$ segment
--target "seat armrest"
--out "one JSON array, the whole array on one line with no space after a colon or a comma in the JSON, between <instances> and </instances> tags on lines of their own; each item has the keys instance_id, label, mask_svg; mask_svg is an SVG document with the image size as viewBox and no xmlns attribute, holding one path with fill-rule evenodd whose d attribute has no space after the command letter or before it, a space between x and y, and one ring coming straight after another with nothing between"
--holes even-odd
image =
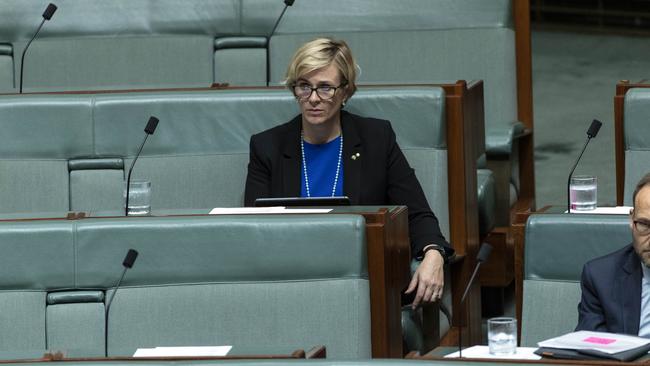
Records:
<instances>
[{"instance_id":1,"label":"seat armrest","mask_svg":"<svg viewBox=\"0 0 650 366\"><path fill-rule=\"evenodd\" d=\"M488 158L497 158L506 159L511 155L513 142L517 138L525 134L525 127L520 121L516 121L508 125L493 127L486 129L486 152Z\"/></svg>"}]
</instances>

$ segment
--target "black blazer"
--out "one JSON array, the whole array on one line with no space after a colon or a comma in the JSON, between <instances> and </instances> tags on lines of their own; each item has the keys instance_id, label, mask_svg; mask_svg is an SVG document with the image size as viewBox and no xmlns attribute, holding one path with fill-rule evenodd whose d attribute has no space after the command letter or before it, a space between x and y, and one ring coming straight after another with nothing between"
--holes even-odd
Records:
<instances>
[{"instance_id":1,"label":"black blazer","mask_svg":"<svg viewBox=\"0 0 650 366\"><path fill-rule=\"evenodd\" d=\"M581 282L582 296L578 306L579 318L576 330L587 330L637 335L639 330L641 299L641 282L643 277L640 259L631 244L623 248L605 256L589 261L583 268Z\"/></svg>"},{"instance_id":2,"label":"black blazer","mask_svg":"<svg viewBox=\"0 0 650 366\"><path fill-rule=\"evenodd\" d=\"M397 143L394 131L388 121L361 117L342 110L341 115L342 132L344 141L343 152L343 193L350 198L352 205L407 205L409 213L409 227L412 256L418 257L425 246L431 244L444 246L448 257L454 252L446 241L440 230L437 218L432 212L413 170L409 165ZM250 158L245 193L245 206L252 206L256 198L267 197L298 197L301 193L301 164L302 160L300 146L302 116L299 115L289 122L252 136L250 142ZM359 153L355 160L351 157Z\"/></svg>"}]
</instances>

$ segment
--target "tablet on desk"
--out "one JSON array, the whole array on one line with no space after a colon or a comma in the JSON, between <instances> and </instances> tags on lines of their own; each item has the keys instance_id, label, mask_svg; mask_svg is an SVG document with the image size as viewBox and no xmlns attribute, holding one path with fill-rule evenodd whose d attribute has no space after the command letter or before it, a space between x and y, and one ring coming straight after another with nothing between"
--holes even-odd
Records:
<instances>
[{"instance_id":1,"label":"tablet on desk","mask_svg":"<svg viewBox=\"0 0 650 366\"><path fill-rule=\"evenodd\" d=\"M346 196L337 196L333 197L288 197L266 198L259 198L255 200L254 205L256 207L285 206L289 207L292 206L348 206L351 204L349 198Z\"/></svg>"}]
</instances>

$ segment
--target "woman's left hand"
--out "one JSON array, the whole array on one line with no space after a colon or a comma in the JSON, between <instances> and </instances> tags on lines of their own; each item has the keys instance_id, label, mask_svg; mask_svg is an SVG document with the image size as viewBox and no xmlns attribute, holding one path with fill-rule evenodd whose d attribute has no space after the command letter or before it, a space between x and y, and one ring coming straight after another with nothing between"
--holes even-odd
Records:
<instances>
[{"instance_id":1,"label":"woman's left hand","mask_svg":"<svg viewBox=\"0 0 650 366\"><path fill-rule=\"evenodd\" d=\"M408 294L417 289L416 295L412 304L414 310L422 302L431 302L436 301L442 298L444 283L444 260L441 254L436 250L430 250L426 252L422 261L415 272L405 293Z\"/></svg>"}]
</instances>

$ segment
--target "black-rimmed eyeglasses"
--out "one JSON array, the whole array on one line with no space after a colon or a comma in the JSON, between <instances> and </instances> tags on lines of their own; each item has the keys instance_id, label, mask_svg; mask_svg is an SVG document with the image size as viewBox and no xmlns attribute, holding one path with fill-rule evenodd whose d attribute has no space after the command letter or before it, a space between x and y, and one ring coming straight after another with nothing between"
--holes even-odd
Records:
<instances>
[{"instance_id":1,"label":"black-rimmed eyeglasses","mask_svg":"<svg viewBox=\"0 0 650 366\"><path fill-rule=\"evenodd\" d=\"M646 235L650 234L650 222L637 220L633 220L634 227L638 234L642 235Z\"/></svg>"},{"instance_id":2,"label":"black-rimmed eyeglasses","mask_svg":"<svg viewBox=\"0 0 650 366\"><path fill-rule=\"evenodd\" d=\"M299 99L304 100L309 99L314 91L321 100L328 100L332 99L335 95L337 90L345 86L347 83L343 83L338 86L322 85L314 87L306 83L301 83L293 85L292 89L295 97Z\"/></svg>"}]
</instances>

